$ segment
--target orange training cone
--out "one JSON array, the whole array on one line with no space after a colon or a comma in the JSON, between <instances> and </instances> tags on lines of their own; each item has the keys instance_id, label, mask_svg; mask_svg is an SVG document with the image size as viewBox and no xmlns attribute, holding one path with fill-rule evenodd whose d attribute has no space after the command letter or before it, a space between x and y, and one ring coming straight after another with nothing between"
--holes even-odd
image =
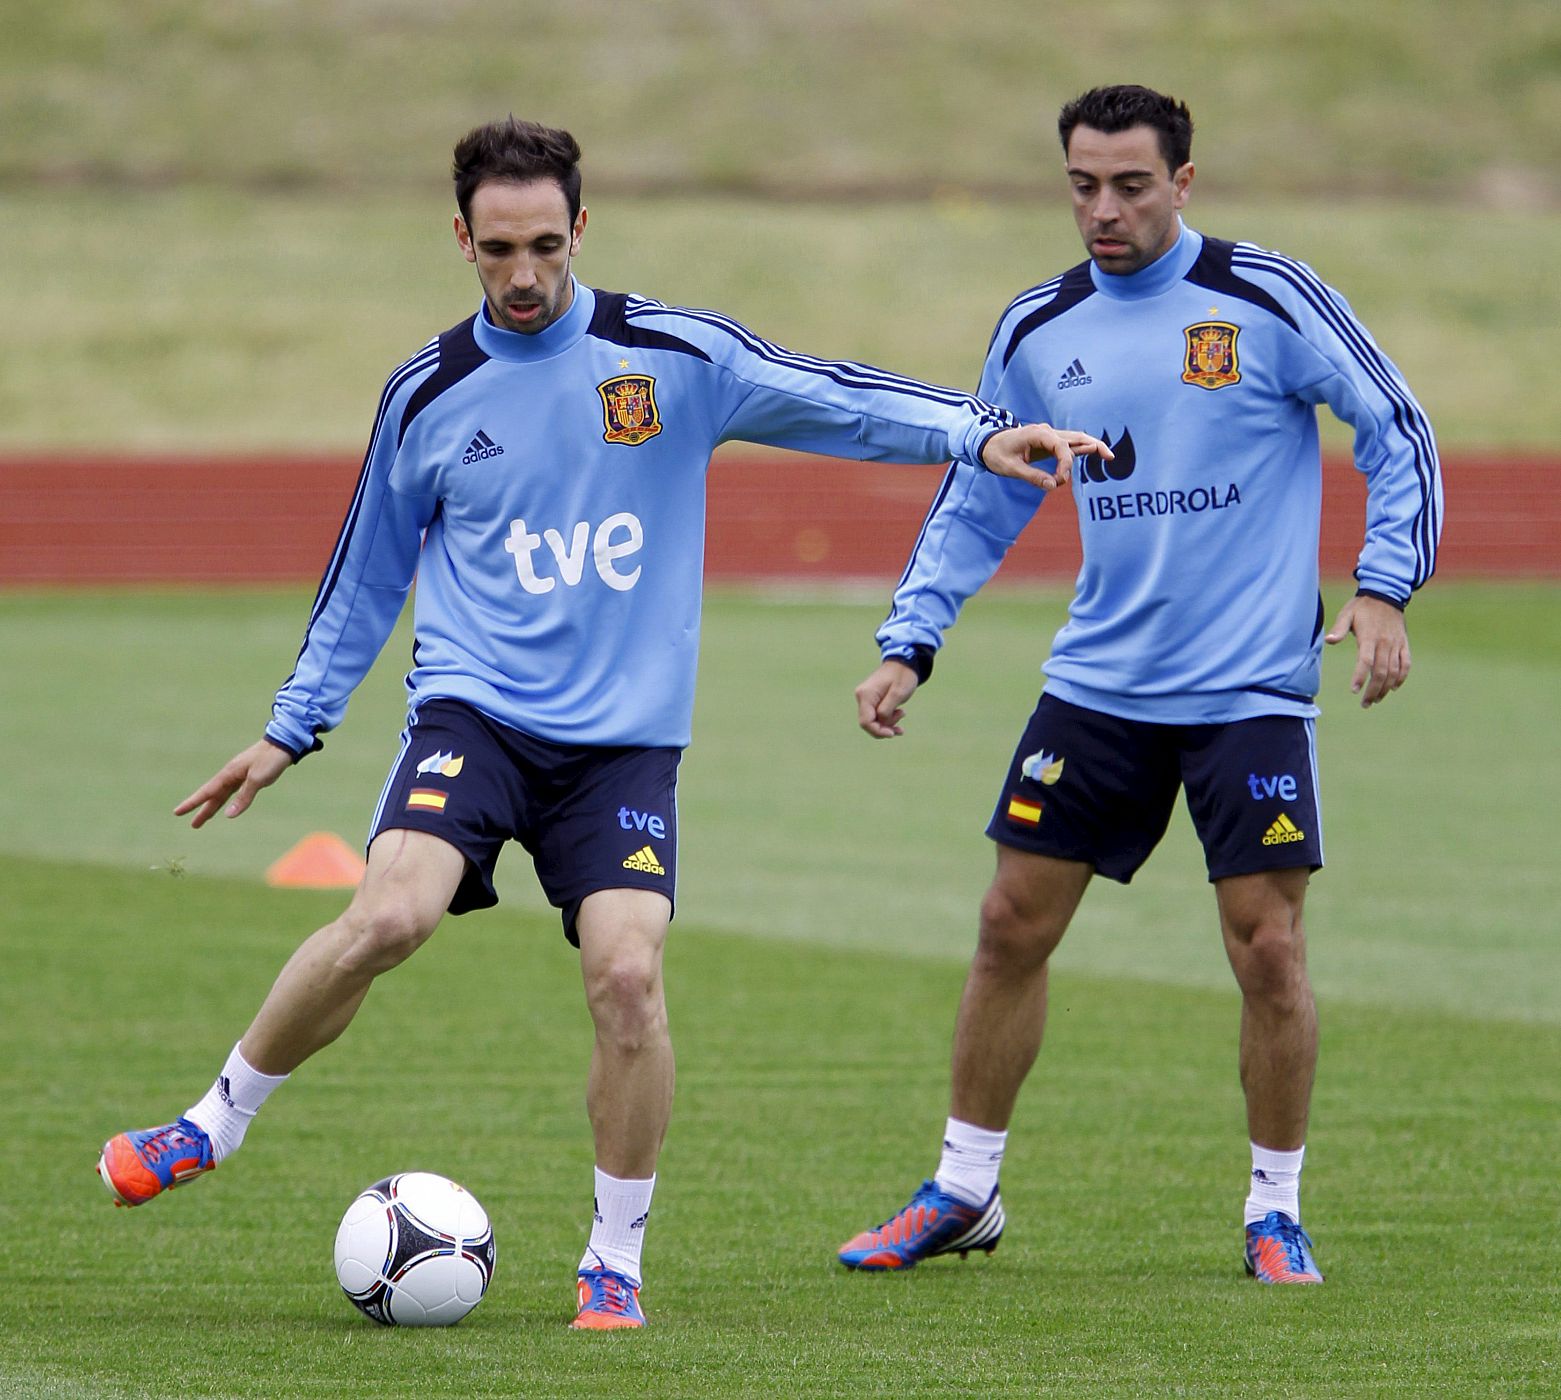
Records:
<instances>
[{"instance_id":1,"label":"orange training cone","mask_svg":"<svg viewBox=\"0 0 1561 1400\"><path fill-rule=\"evenodd\" d=\"M328 832L317 832L306 836L267 869L266 883L275 887L326 889L356 888L366 869L364 859L338 835Z\"/></svg>"}]
</instances>

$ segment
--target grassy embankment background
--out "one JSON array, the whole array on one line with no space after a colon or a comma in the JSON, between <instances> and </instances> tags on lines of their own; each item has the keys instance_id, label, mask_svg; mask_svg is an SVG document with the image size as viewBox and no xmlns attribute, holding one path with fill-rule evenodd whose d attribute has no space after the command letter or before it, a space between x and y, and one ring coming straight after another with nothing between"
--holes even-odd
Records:
<instances>
[{"instance_id":1,"label":"grassy embankment background","mask_svg":"<svg viewBox=\"0 0 1561 1400\"><path fill-rule=\"evenodd\" d=\"M578 271L595 284L724 309L786 344L960 384L974 383L994 319L1012 294L1079 260L1053 135L1057 105L1091 83L1139 79L1187 96L1197 119L1195 225L1223 236L1249 237L1306 260L1347 294L1428 406L1445 443L1542 446L1561 442L1561 398L1550 392L1561 292L1548 272L1561 257L1561 17L1543 0L1361 6L1322 0L1285 8L1175 7L1134 0L1037 12L1022 0L733 6L713 0L672 0L642 14L594 0L568 7L277 3L213 7L173 0L126 9L100 0L23 7L0 55L8 118L0 127L0 240L7 249L9 354L0 368L0 446L358 448L385 373L434 332L470 313L476 288L449 235L448 150L466 127L510 110L573 128L583 142L591 225Z\"/></svg>"}]
</instances>

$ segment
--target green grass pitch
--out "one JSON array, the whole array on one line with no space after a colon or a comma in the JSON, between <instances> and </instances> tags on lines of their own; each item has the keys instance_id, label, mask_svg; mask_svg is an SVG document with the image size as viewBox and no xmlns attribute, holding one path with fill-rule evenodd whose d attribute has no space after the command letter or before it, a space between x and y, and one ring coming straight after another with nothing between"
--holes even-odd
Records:
<instances>
[{"instance_id":1,"label":"green grass pitch","mask_svg":"<svg viewBox=\"0 0 1561 1400\"><path fill-rule=\"evenodd\" d=\"M256 877L295 838L320 827L358 840L399 730L399 636L336 736L241 821L190 834L167 810L257 728L308 608L304 592L0 594L0 632L8 657L5 782L0 785L0 1224L0 1396L1547 1395L1561 1390L1555 1126L1561 1103L1561 889L1549 820L1561 772L1553 731L1561 589L1435 584L1409 613L1417 668L1406 691L1367 715L1348 702L1343 655L1329 658L1320 731L1329 856L1308 920L1324 1036L1304 1199L1328 1283L1320 1289L1260 1290L1241 1275L1237 1221L1246 1166L1235 1058L1236 1001L1184 820L1130 890L1097 886L1059 955L1047 1047L1020 1103L1004 1183L1011 1230L992 1258L936 1261L902 1278L849 1277L831 1258L840 1239L889 1213L935 1161L952 1016L990 853L979 831L1063 601L1056 593L981 597L956 630L903 740L875 745L855 732L850 688L870 664L879 601L785 601L721 592L709 601L699 717L682 784L683 870L667 976L681 1080L647 1247L646 1334L600 1337L567 1332L592 1163L581 1098L590 1037L574 960L513 850L499 910L448 923L415 960L379 983L348 1035L278 1092L240 1155L212 1177L141 1211L113 1211L90 1168L103 1136L175 1113L200 1093L297 938L336 912L340 896L267 890ZM375 1329L338 1295L329 1259L336 1221L355 1191L388 1171L423 1167L463 1180L494 1216L500 1262L488 1300L457 1328L435 1333Z\"/></svg>"}]
</instances>

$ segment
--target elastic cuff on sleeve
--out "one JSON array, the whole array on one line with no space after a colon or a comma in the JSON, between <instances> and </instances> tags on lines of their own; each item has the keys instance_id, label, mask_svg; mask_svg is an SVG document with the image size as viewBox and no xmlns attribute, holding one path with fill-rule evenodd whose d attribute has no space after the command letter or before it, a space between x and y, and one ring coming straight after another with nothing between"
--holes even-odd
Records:
<instances>
[{"instance_id":1,"label":"elastic cuff on sleeve","mask_svg":"<svg viewBox=\"0 0 1561 1400\"><path fill-rule=\"evenodd\" d=\"M1360 597L1369 597L1388 604L1403 612L1407 607L1408 599L1399 599L1377 590L1365 587L1359 587L1355 596Z\"/></svg>"},{"instance_id":2,"label":"elastic cuff on sleeve","mask_svg":"<svg viewBox=\"0 0 1561 1400\"><path fill-rule=\"evenodd\" d=\"M322 740L316 735L309 747L299 750L278 738L268 731L263 736L266 742L290 755L292 762L296 764L310 754L320 751L324 746Z\"/></svg>"},{"instance_id":3,"label":"elastic cuff on sleeve","mask_svg":"<svg viewBox=\"0 0 1561 1400\"><path fill-rule=\"evenodd\" d=\"M932 648L921 643L911 647L903 647L884 652L882 659L899 661L915 671L919 684L925 684L932 674L935 654Z\"/></svg>"},{"instance_id":4,"label":"elastic cuff on sleeve","mask_svg":"<svg viewBox=\"0 0 1561 1400\"><path fill-rule=\"evenodd\" d=\"M977 440L971 455L971 460L970 464L980 471L984 472L989 470L982 459L982 455L988 442L1000 432L1005 431L1007 427L1016 425L1008 424L995 427L981 435Z\"/></svg>"},{"instance_id":5,"label":"elastic cuff on sleeve","mask_svg":"<svg viewBox=\"0 0 1561 1400\"><path fill-rule=\"evenodd\" d=\"M1019 426L1019 420L1011 411L990 405L984 405L983 410L963 437L965 452L955 451L954 460L966 463L982 471L988 470L981 458L986 445L997 433Z\"/></svg>"}]
</instances>

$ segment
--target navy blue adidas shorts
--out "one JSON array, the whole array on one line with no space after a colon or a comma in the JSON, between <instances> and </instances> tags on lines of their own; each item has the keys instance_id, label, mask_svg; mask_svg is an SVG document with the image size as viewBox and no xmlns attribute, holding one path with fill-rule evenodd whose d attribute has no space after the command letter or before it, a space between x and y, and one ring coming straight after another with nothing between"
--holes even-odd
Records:
<instances>
[{"instance_id":1,"label":"navy blue adidas shorts","mask_svg":"<svg viewBox=\"0 0 1561 1400\"><path fill-rule=\"evenodd\" d=\"M408 728L374 816L369 841L387 828L426 831L452 844L466 856L469 867L448 909L455 915L497 904L493 873L501 847L513 838L529 852L546 897L562 911L565 936L578 947L575 921L580 903L590 893L611 888L645 888L674 898L677 847L676 786L680 749L560 745L516 731L455 700L432 700L420 706Z\"/></svg>"},{"instance_id":2,"label":"navy blue adidas shorts","mask_svg":"<svg viewBox=\"0 0 1561 1400\"><path fill-rule=\"evenodd\" d=\"M1043 694L1020 741L986 835L1003 845L1092 865L1101 875L1127 884L1165 834L1179 788L1185 788L1189 812L1204 848L1209 880L1290 867L1320 868L1323 855L1313 720L1290 716L1266 716L1220 724L1168 725L1114 717Z\"/></svg>"}]
</instances>

